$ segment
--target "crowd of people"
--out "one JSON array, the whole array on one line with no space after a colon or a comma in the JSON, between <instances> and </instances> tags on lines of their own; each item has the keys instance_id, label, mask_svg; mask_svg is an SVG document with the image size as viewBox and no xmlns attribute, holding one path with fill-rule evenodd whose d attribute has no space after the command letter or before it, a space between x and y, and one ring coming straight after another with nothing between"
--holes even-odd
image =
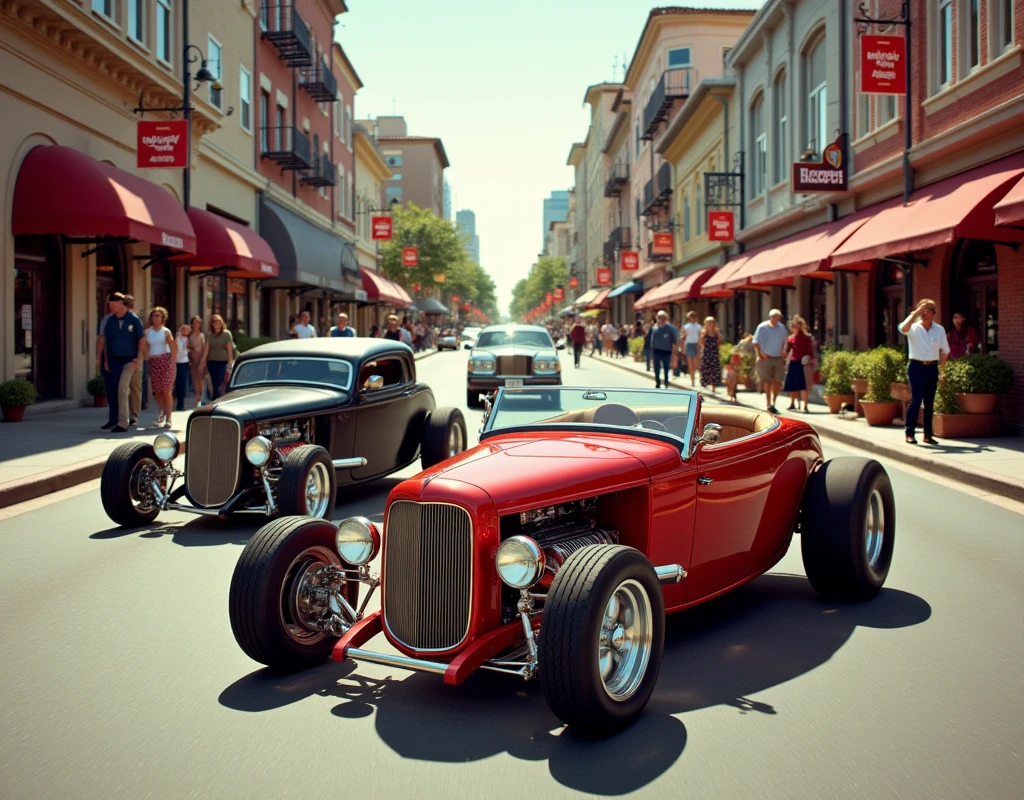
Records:
<instances>
[{"instance_id":1,"label":"crowd of people","mask_svg":"<svg viewBox=\"0 0 1024 800\"><path fill-rule=\"evenodd\" d=\"M340 337L354 337L362 335L374 338L387 338L407 344L416 352L421 352L431 348L442 330L440 326L430 324L421 320L415 320L408 316L400 318L395 314L388 315L383 328L375 324L364 334L360 334L350 324L348 315L342 311L336 315L336 324L328 328L323 322L320 330L310 322L310 312L303 311L289 318L288 338L315 338L319 336Z\"/></svg>"}]
</instances>

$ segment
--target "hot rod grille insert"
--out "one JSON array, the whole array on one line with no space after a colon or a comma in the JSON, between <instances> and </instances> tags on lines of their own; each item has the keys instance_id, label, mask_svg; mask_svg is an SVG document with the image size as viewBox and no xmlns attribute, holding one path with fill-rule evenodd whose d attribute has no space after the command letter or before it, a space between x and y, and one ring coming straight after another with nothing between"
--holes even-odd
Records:
<instances>
[{"instance_id":1,"label":"hot rod grille insert","mask_svg":"<svg viewBox=\"0 0 1024 800\"><path fill-rule=\"evenodd\" d=\"M502 375L525 376L532 374L532 356L499 356L497 359L497 374Z\"/></svg>"},{"instance_id":2,"label":"hot rod grille insert","mask_svg":"<svg viewBox=\"0 0 1024 800\"><path fill-rule=\"evenodd\" d=\"M390 506L385 532L383 612L388 631L403 645L420 651L443 651L459 645L468 633L472 584L472 523L467 510L449 504L396 501Z\"/></svg>"},{"instance_id":3,"label":"hot rod grille insert","mask_svg":"<svg viewBox=\"0 0 1024 800\"><path fill-rule=\"evenodd\" d=\"M235 419L204 416L191 418L188 425L186 457L186 482L189 495L194 502L205 507L220 506L233 496L238 487L241 444L241 427Z\"/></svg>"}]
</instances>

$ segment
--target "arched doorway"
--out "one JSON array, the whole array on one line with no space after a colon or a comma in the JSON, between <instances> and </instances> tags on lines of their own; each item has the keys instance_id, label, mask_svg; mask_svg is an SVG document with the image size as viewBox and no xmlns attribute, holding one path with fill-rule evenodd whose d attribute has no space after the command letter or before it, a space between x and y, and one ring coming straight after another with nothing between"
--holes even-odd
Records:
<instances>
[{"instance_id":1,"label":"arched doorway","mask_svg":"<svg viewBox=\"0 0 1024 800\"><path fill-rule=\"evenodd\" d=\"M979 240L966 240L961 245L952 276L950 309L944 309L942 322L947 329L952 326L952 315L957 312L963 313L967 319L967 324L977 332L982 353L998 354L998 264L996 248L991 242Z\"/></svg>"},{"instance_id":2,"label":"arched doorway","mask_svg":"<svg viewBox=\"0 0 1024 800\"><path fill-rule=\"evenodd\" d=\"M898 326L905 316L904 291L905 276L903 270L899 265L883 261L877 267L875 287L876 322L875 339L876 346L886 344L898 348L902 347L899 337Z\"/></svg>"},{"instance_id":3,"label":"arched doorway","mask_svg":"<svg viewBox=\"0 0 1024 800\"><path fill-rule=\"evenodd\" d=\"M14 237L15 246L14 281L14 342L15 376L32 381L41 399L52 399L64 396L64 308L63 251L59 238L54 236L19 235Z\"/></svg>"}]
</instances>

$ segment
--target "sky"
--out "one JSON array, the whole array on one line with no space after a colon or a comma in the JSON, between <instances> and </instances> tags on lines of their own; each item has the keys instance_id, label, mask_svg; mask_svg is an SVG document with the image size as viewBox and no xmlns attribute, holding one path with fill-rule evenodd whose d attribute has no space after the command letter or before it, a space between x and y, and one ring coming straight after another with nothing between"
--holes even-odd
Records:
<instances>
[{"instance_id":1,"label":"sky","mask_svg":"<svg viewBox=\"0 0 1024 800\"><path fill-rule=\"evenodd\" d=\"M410 135L440 136L452 167L445 171L453 192L452 213L466 207L476 213L482 265L497 284L499 309L506 314L515 282L526 276L542 249L542 203L552 190L570 189L574 172L566 165L571 143L585 139L590 115L582 103L587 85L623 79L622 63L632 57L652 4L634 0L347 0L348 12L340 17L335 34L365 86L356 94L355 117L361 119L398 113L406 118ZM722 8L758 8L759 0L706 0L696 3L678 2L674 5Z\"/></svg>"}]
</instances>

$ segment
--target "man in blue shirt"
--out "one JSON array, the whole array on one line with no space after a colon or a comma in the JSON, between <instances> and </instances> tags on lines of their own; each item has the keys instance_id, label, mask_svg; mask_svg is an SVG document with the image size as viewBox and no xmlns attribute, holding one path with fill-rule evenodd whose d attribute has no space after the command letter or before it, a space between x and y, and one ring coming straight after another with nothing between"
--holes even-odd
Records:
<instances>
[{"instance_id":1,"label":"man in blue shirt","mask_svg":"<svg viewBox=\"0 0 1024 800\"><path fill-rule=\"evenodd\" d=\"M124 294L114 293L108 297L110 313L105 319L101 333L103 341L103 378L108 400L108 423L102 427L116 433L125 432L129 424L129 399L132 375L140 366L142 359L141 341L145 337L141 320L124 305Z\"/></svg>"},{"instance_id":2,"label":"man in blue shirt","mask_svg":"<svg viewBox=\"0 0 1024 800\"><path fill-rule=\"evenodd\" d=\"M356 337L355 330L348 326L348 315L342 312L337 315L337 325L331 328L329 332L329 337Z\"/></svg>"},{"instance_id":3,"label":"man in blue shirt","mask_svg":"<svg viewBox=\"0 0 1024 800\"><path fill-rule=\"evenodd\" d=\"M780 393L785 377L786 368L782 355L785 350L789 333L782 323L782 311L772 308L769 313L769 319L760 323L756 329L753 340L755 351L757 355L757 375L767 399L767 410L772 413L779 413L773 403Z\"/></svg>"},{"instance_id":4,"label":"man in blue shirt","mask_svg":"<svg viewBox=\"0 0 1024 800\"><path fill-rule=\"evenodd\" d=\"M679 340L678 330L668 320L668 313L661 309L657 314L657 324L651 329L650 342L656 380L656 388L661 388L661 372L664 371L665 388L669 387L669 375L672 354L676 350Z\"/></svg>"}]
</instances>

